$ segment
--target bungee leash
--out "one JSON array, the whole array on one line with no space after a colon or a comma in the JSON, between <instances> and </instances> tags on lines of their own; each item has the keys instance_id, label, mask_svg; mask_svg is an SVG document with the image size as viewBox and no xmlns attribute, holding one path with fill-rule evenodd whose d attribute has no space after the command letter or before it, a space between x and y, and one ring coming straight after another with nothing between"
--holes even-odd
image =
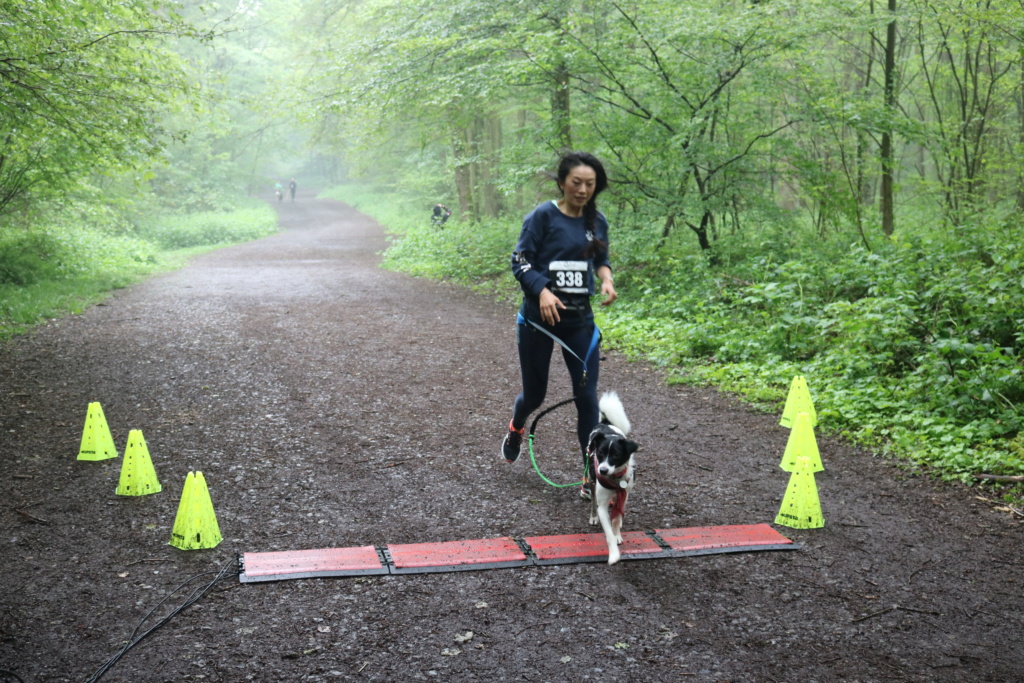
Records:
<instances>
[{"instance_id":1,"label":"bungee leash","mask_svg":"<svg viewBox=\"0 0 1024 683\"><path fill-rule=\"evenodd\" d=\"M601 334L599 329L595 323L594 329L589 347L585 358L581 358L561 339L534 321L526 319L521 312L517 314L517 324L522 325L528 324L537 330L549 337L582 364L582 375L580 383L581 387L586 385L587 381L587 371L588 363L592 355L599 345L601 338Z\"/></svg>"},{"instance_id":2,"label":"bungee leash","mask_svg":"<svg viewBox=\"0 0 1024 683\"><path fill-rule=\"evenodd\" d=\"M572 397L553 405L538 414L533 420L530 427L528 437L528 448L531 461L533 468L543 481L551 486L558 488L565 488L577 486L584 484L589 473L590 466L589 459L585 468L583 480L566 484L555 483L545 476L538 466L535 455L533 445L535 430L540 419L552 411L560 407L569 403L575 402L576 398Z\"/></svg>"}]
</instances>

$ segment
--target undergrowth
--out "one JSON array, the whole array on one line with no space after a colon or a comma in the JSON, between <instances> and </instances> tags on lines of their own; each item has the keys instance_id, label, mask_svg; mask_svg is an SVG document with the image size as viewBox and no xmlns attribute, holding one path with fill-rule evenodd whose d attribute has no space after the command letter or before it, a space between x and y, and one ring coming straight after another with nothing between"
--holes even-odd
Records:
<instances>
[{"instance_id":1,"label":"undergrowth","mask_svg":"<svg viewBox=\"0 0 1024 683\"><path fill-rule=\"evenodd\" d=\"M167 216L139 228L139 236L156 244L162 249L173 249L245 242L266 236L276 231L277 217L268 206L262 203L255 202L247 206L231 211L210 211Z\"/></svg>"}]
</instances>

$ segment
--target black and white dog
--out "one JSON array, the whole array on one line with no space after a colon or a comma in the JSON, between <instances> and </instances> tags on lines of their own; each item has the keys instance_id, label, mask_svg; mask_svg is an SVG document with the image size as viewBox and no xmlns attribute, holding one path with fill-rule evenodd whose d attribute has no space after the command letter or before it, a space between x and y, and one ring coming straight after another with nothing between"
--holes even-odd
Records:
<instances>
[{"instance_id":1,"label":"black and white dog","mask_svg":"<svg viewBox=\"0 0 1024 683\"><path fill-rule=\"evenodd\" d=\"M633 456L639 445L627 438L631 427L620 399L615 392L606 392L599 400L601 423L591 431L588 447L588 455L590 459L590 479L593 483L591 516L589 521L592 526L600 523L605 535L608 547L608 565L615 564L621 559L618 544L622 543L621 527L625 510L626 500L634 485L635 468Z\"/></svg>"}]
</instances>

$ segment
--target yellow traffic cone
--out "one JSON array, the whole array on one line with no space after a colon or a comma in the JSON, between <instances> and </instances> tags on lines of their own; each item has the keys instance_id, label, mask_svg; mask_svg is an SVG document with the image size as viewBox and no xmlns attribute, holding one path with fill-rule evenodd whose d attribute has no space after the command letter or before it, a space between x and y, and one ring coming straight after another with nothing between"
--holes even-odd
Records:
<instances>
[{"instance_id":1,"label":"yellow traffic cone","mask_svg":"<svg viewBox=\"0 0 1024 683\"><path fill-rule=\"evenodd\" d=\"M790 434L780 466L784 471L792 472L796 470L798 457L808 457L811 472L818 472L824 470L809 413L801 412L796 415L795 424Z\"/></svg>"},{"instance_id":2,"label":"yellow traffic cone","mask_svg":"<svg viewBox=\"0 0 1024 683\"><path fill-rule=\"evenodd\" d=\"M147 446L141 430L130 430L128 438L118 486L116 490L116 495L133 496L138 496L156 493L162 490L149 454Z\"/></svg>"},{"instance_id":3,"label":"yellow traffic cone","mask_svg":"<svg viewBox=\"0 0 1024 683\"><path fill-rule=\"evenodd\" d=\"M781 425L788 428L793 428L796 416L801 412L806 412L810 415L812 427L818 424L816 413L805 378L801 376L795 376L792 382L782 416L780 420Z\"/></svg>"},{"instance_id":4,"label":"yellow traffic cone","mask_svg":"<svg viewBox=\"0 0 1024 683\"><path fill-rule=\"evenodd\" d=\"M117 457L118 453L108 425L101 406L99 402L89 402L81 443L77 460L98 461Z\"/></svg>"},{"instance_id":5,"label":"yellow traffic cone","mask_svg":"<svg viewBox=\"0 0 1024 683\"><path fill-rule=\"evenodd\" d=\"M214 548L221 542L222 538L204 477L201 472L189 472L187 476L169 543L174 547L184 550Z\"/></svg>"},{"instance_id":6,"label":"yellow traffic cone","mask_svg":"<svg viewBox=\"0 0 1024 683\"><path fill-rule=\"evenodd\" d=\"M797 529L810 529L824 527L825 523L821 510L820 503L814 476L809 459L801 456L797 461L797 469L793 471L779 512L775 520L775 524Z\"/></svg>"}]
</instances>

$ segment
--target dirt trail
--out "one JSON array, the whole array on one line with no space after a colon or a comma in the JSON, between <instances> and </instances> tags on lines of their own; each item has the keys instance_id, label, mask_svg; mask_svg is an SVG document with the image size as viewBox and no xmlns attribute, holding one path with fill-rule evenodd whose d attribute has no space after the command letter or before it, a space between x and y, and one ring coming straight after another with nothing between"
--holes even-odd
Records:
<instances>
[{"instance_id":1,"label":"dirt trail","mask_svg":"<svg viewBox=\"0 0 1024 683\"><path fill-rule=\"evenodd\" d=\"M28 682L85 680L116 651L148 611L179 584L244 552L589 532L585 506L573 491L548 488L522 461L511 467L497 459L498 444L517 385L512 310L453 286L414 279L377 268L385 241L378 225L343 204L304 195L278 206L283 232L268 239L203 255L189 267L120 292L107 302L0 346L0 572L0 667ZM1024 681L1021 555L1024 525L975 498L977 491L935 484L831 439L818 439L826 470L816 476L827 526L819 531L781 530L804 546L798 551L444 574L243 585L229 580L129 653L103 681L562 680L639 681ZM642 471L625 529L645 529L771 522L778 510L789 476L777 467L789 433L776 420L711 391L666 386L655 370L609 353L602 370L602 388L618 390L633 421ZM165 490L141 499L114 496L121 461L76 462L86 405L100 400L120 449L129 429L142 429ZM196 469L205 473L225 540L215 550L182 552L167 545L185 474ZM570 415L560 411L544 421L537 446L549 475L567 481L575 476ZM570 393L560 368L548 397L556 401ZM18 679L0 670L0 682Z\"/></svg>"}]
</instances>

